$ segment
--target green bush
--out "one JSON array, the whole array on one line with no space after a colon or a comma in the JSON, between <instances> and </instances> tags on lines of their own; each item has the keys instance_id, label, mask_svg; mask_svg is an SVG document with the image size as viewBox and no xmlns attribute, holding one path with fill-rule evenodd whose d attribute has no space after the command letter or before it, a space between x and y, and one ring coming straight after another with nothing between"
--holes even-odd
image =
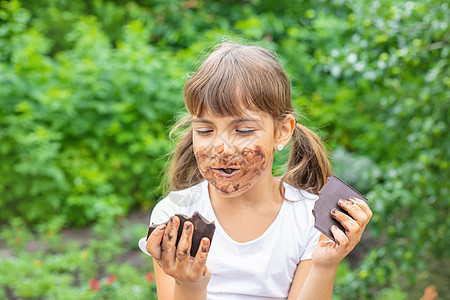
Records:
<instances>
[{"instance_id":1,"label":"green bush","mask_svg":"<svg viewBox=\"0 0 450 300\"><path fill-rule=\"evenodd\" d=\"M325 8L317 8L305 13L309 26L295 26L290 28L291 37L281 41L280 53L292 58L287 65L294 78L294 84L300 91L296 99L298 104L306 106L313 124L320 128L329 144L344 146L348 151L365 156L377 165L366 164L366 172L361 173L359 160L349 161L337 151L334 156L337 173L350 180L356 175L360 182L353 181L361 191L370 191L367 195L375 213L370 228L371 236L385 241L383 246L372 250L361 265L359 275L354 278L361 283L342 287L349 299L376 294L370 287L384 285L400 276L407 276L409 283L405 287L430 274L424 275L427 265L426 256L433 255L438 259L449 259L446 244L448 237L449 220L447 216L449 207L449 138L446 132L450 93L448 27L446 20L450 12L448 5L430 1L417 2L365 1L356 1L351 4L341 4L340 11L347 11L344 15L331 17ZM301 55L294 56L295 45L301 45Z\"/></svg>"},{"instance_id":2,"label":"green bush","mask_svg":"<svg viewBox=\"0 0 450 300\"><path fill-rule=\"evenodd\" d=\"M174 109L179 101L182 82L176 80L182 72L169 54L148 44L145 38L150 34L139 19L125 25L115 48L102 29L94 16L81 16L66 35L66 39L73 42L73 48L56 53L53 57L48 55L51 41L30 24L30 12L14 1L3 3L2 11L7 20L0 28L4 34L1 38L2 47L0 80L2 88L0 92L1 105L0 112L1 144L0 189L2 193L0 204L0 220L4 220L18 213L31 222L43 221L54 215L63 214L67 219L67 224L83 225L90 221L125 214L133 204L147 202L154 198L154 190L159 184L159 173L164 160L157 160L169 150L169 144L164 126L172 118Z\"/></svg>"}]
</instances>

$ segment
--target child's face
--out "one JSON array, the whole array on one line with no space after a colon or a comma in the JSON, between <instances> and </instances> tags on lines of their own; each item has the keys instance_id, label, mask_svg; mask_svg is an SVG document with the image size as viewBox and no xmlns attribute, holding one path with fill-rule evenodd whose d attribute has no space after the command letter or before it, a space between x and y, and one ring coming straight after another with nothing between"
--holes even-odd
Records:
<instances>
[{"instance_id":1,"label":"child's face","mask_svg":"<svg viewBox=\"0 0 450 300\"><path fill-rule=\"evenodd\" d=\"M193 133L193 148L199 169L204 178L213 186L218 193L224 196L238 196L248 190L268 172L271 172L275 146L274 123L272 117L264 112L255 112L247 111L245 115L238 117L214 117L206 112L200 117L193 117L192 121Z\"/></svg>"}]
</instances>

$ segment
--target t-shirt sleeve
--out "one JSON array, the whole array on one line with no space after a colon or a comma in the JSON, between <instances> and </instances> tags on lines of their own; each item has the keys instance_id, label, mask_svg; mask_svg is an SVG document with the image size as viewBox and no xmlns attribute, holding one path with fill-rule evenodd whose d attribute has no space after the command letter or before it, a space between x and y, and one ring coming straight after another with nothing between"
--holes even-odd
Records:
<instances>
[{"instance_id":1,"label":"t-shirt sleeve","mask_svg":"<svg viewBox=\"0 0 450 300\"><path fill-rule=\"evenodd\" d=\"M157 203L157 204L153 209L151 214L150 221L150 225L155 224L157 225L165 222L169 220L170 217L176 213L173 208L170 204L170 202L166 200L166 198ZM146 254L150 255L146 249L146 243L147 245L146 236L139 240L138 245L142 252Z\"/></svg>"},{"instance_id":2,"label":"t-shirt sleeve","mask_svg":"<svg viewBox=\"0 0 450 300\"><path fill-rule=\"evenodd\" d=\"M312 254L314 250L318 244L320 233L317 229L313 227L311 230L307 244L305 249L300 258L300 261L304 260L308 260L312 258Z\"/></svg>"},{"instance_id":3,"label":"t-shirt sleeve","mask_svg":"<svg viewBox=\"0 0 450 300\"><path fill-rule=\"evenodd\" d=\"M166 198L157 203L157 204L153 209L151 213L150 221L150 225L154 225L153 224L157 225L165 222L168 221L171 216L175 214L171 208L169 204L168 206Z\"/></svg>"}]
</instances>

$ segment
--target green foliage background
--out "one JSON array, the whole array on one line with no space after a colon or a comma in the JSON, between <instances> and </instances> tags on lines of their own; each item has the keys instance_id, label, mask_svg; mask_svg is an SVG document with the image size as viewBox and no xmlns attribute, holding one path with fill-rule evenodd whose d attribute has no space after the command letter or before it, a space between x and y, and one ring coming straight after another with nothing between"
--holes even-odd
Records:
<instances>
[{"instance_id":1,"label":"green foliage background","mask_svg":"<svg viewBox=\"0 0 450 300\"><path fill-rule=\"evenodd\" d=\"M266 1L260 0L190 1L124 1L15 0L0 2L0 220L4 224L14 216L20 216L28 225L59 220L66 226L85 226L91 223L110 223L136 206L150 210L160 195L160 174L167 154L173 146L168 139L168 131L177 113L183 110L182 88L189 72L193 71L209 47L227 37L250 40L277 52L293 83L295 104L305 123L319 132L331 150L336 174L368 195L374 214L368 233L377 246L370 249L357 269L341 268L335 291L337 299L406 299L416 291L417 282L430 283L430 265L434 262L448 263L449 217L449 163L450 143L447 131L450 97L449 50L450 5L442 1L359 0L351 1Z\"/></svg>"}]
</instances>

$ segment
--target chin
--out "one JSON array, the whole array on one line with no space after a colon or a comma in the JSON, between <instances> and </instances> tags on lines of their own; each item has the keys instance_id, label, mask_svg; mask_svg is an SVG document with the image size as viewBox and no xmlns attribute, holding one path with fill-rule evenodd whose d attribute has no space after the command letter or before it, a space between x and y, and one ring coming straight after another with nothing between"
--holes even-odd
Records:
<instances>
[{"instance_id":1,"label":"chin","mask_svg":"<svg viewBox=\"0 0 450 300\"><path fill-rule=\"evenodd\" d=\"M244 184L240 183L230 183L219 185L215 184L215 182L212 182L208 181L212 187L213 187L215 192L224 197L236 197L240 196L250 189L254 184L255 183L252 183L248 182Z\"/></svg>"}]
</instances>

